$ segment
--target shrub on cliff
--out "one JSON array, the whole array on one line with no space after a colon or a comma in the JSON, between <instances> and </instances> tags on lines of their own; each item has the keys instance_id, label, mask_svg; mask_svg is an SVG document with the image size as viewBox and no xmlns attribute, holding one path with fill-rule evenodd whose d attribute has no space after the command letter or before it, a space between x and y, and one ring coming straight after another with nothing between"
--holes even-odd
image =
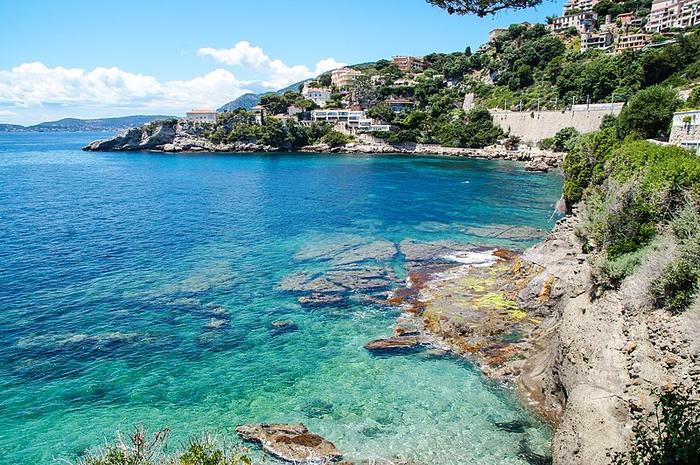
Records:
<instances>
[{"instance_id":1,"label":"shrub on cliff","mask_svg":"<svg viewBox=\"0 0 700 465\"><path fill-rule=\"evenodd\" d=\"M688 306L696 294L700 275L700 245L700 217L697 206L700 201L700 158L689 151L677 147L656 145L645 141L632 141L603 150L595 141L602 137L601 132L584 136L565 164L566 177L564 191L567 198L584 198L586 208L580 236L584 239L586 249L595 254L593 274L601 287L615 287L641 263L658 234L669 235L668 229L674 230L673 243L678 245L679 257L664 270L662 275L653 285L653 293L657 305L677 312Z\"/></svg>"},{"instance_id":2,"label":"shrub on cliff","mask_svg":"<svg viewBox=\"0 0 700 465\"><path fill-rule=\"evenodd\" d=\"M352 141L354 137L335 130L330 130L325 134L321 140L323 143L327 144L331 147L337 147L342 146Z\"/></svg>"},{"instance_id":3,"label":"shrub on cliff","mask_svg":"<svg viewBox=\"0 0 700 465\"><path fill-rule=\"evenodd\" d=\"M613 465L695 465L700 464L700 404L693 391L687 391L676 388L670 391L661 393L654 412L647 417L637 420L633 428L634 437L630 451L625 454L615 454L612 458Z\"/></svg>"},{"instance_id":4,"label":"shrub on cliff","mask_svg":"<svg viewBox=\"0 0 700 465\"><path fill-rule=\"evenodd\" d=\"M137 428L134 433L126 435L119 434L114 442L106 445L96 450L87 452L86 456L78 462L78 465L248 465L252 463L246 453L245 449L219 445L211 436L205 436L200 439L192 439L185 445L181 451L169 454L165 452L170 432L167 428L149 436L142 428Z\"/></svg>"},{"instance_id":5,"label":"shrub on cliff","mask_svg":"<svg viewBox=\"0 0 700 465\"><path fill-rule=\"evenodd\" d=\"M619 117L619 129L621 138L632 136L647 139L667 136L669 131L674 111L682 105L675 91L669 88L661 86L653 86L642 90L635 94L623 108Z\"/></svg>"}]
</instances>

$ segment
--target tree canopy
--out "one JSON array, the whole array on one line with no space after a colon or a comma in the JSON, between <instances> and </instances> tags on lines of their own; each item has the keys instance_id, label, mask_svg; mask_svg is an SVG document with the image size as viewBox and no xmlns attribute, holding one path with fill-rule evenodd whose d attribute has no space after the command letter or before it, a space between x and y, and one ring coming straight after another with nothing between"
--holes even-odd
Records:
<instances>
[{"instance_id":1,"label":"tree canopy","mask_svg":"<svg viewBox=\"0 0 700 465\"><path fill-rule=\"evenodd\" d=\"M509 9L522 9L532 7L540 4L543 0L426 0L428 3L444 9L450 14L466 15L467 14L474 14L480 17L494 14L500 10Z\"/></svg>"}]
</instances>

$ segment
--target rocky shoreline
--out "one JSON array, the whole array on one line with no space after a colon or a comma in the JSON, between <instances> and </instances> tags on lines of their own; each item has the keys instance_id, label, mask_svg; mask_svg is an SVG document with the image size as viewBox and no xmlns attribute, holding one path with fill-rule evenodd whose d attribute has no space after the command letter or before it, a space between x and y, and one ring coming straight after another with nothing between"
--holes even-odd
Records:
<instances>
[{"instance_id":1,"label":"rocky shoreline","mask_svg":"<svg viewBox=\"0 0 700 465\"><path fill-rule=\"evenodd\" d=\"M205 129L196 125L178 122L169 124L153 124L126 130L111 138L93 141L82 149L86 151L148 151L170 153L222 153L245 152L275 152L288 151L290 149L249 142L215 143L207 138ZM560 166L565 154L530 148L519 150L508 150L502 146L487 147L482 149L444 147L439 145L410 143L394 144L371 142L354 142L339 146L331 146L327 144L311 145L299 148L298 152L361 154L390 154L497 159L526 162L525 169L531 171L549 171Z\"/></svg>"},{"instance_id":2,"label":"rocky shoreline","mask_svg":"<svg viewBox=\"0 0 700 465\"><path fill-rule=\"evenodd\" d=\"M592 294L591 268L575 233L580 217L573 215L560 220L551 234L542 242L519 254L501 250L493 250L494 263L488 266L472 265L457 266L431 265L415 269L410 274L409 285L394 292L388 301L404 309L390 337L369 342L367 349L398 354L418 346L466 357L491 379L516 386L525 404L556 428L552 448L553 463L561 465L606 465L610 463L609 454L626 450L634 419L652 411L655 390L677 385L687 386L700 382L700 349L698 319L689 314L673 315L661 310L653 310L642 296L646 286L639 278L626 281L619 290L607 292L596 299Z\"/></svg>"}]
</instances>

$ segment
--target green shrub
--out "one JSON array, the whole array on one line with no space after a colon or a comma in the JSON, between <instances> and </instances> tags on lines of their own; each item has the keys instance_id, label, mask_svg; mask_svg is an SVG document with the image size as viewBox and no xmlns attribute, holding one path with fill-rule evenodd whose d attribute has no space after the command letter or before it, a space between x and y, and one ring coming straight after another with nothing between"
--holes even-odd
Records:
<instances>
[{"instance_id":1,"label":"green shrub","mask_svg":"<svg viewBox=\"0 0 700 465\"><path fill-rule=\"evenodd\" d=\"M644 139L662 137L668 134L673 114L681 104L676 92L670 88L659 86L652 86L637 92L623 108L619 116L619 125L620 137L624 138L631 135Z\"/></svg>"},{"instance_id":2,"label":"green shrub","mask_svg":"<svg viewBox=\"0 0 700 465\"><path fill-rule=\"evenodd\" d=\"M250 465L251 461L244 448L236 447L219 446L209 435L199 439L190 439L184 451L165 454L170 433L169 429L161 430L150 436L141 428L137 428L134 433L127 435L119 434L114 442L94 451L89 451L83 459L79 461L78 465Z\"/></svg>"},{"instance_id":3,"label":"green shrub","mask_svg":"<svg viewBox=\"0 0 700 465\"><path fill-rule=\"evenodd\" d=\"M654 296L656 305L675 313L685 310L692 302L697 292L700 278L700 270L687 260L682 258L672 262L665 267L661 277L653 283L652 294Z\"/></svg>"},{"instance_id":4,"label":"green shrub","mask_svg":"<svg viewBox=\"0 0 700 465\"><path fill-rule=\"evenodd\" d=\"M321 139L323 143L327 144L332 147L337 147L345 145L353 140L352 136L343 133L335 130L329 130Z\"/></svg>"},{"instance_id":5,"label":"green shrub","mask_svg":"<svg viewBox=\"0 0 700 465\"><path fill-rule=\"evenodd\" d=\"M679 245L678 257L664 268L662 275L652 284L652 292L657 306L675 313L681 312L690 306L697 294L700 287L700 212L695 204L689 203L675 215L670 224L671 229Z\"/></svg>"},{"instance_id":6,"label":"green shrub","mask_svg":"<svg viewBox=\"0 0 700 465\"><path fill-rule=\"evenodd\" d=\"M700 401L693 397L695 391L687 391L677 388L673 390L661 393L654 412L645 418L637 420L633 427L634 438L630 452L623 454L619 453L612 456L613 465L696 465L700 463Z\"/></svg>"}]
</instances>

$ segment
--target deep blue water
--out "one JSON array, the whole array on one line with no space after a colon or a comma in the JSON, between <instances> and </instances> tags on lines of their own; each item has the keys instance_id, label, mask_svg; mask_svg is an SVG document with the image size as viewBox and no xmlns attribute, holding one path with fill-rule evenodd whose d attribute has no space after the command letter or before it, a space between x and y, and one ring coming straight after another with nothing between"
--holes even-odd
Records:
<instances>
[{"instance_id":1,"label":"deep blue water","mask_svg":"<svg viewBox=\"0 0 700 465\"><path fill-rule=\"evenodd\" d=\"M547 448L550 432L527 414L511 393L488 382L467 362L421 354L375 358L361 347L369 339L389 334L397 311L354 294L344 305L309 308L298 305L297 296L278 287L284 278L298 271L319 271L335 265L341 252L410 239L426 242L443 240L523 248L535 241L493 237L485 232L511 225L547 230L562 183L556 174L531 174L513 162L384 156L293 154L170 155L143 153L85 153L79 148L100 134L0 134L0 464L48 463L63 458L74 460L82 451L140 423L152 429L169 426L178 440L199 432L216 432L233 440L235 425L252 421L301 421L333 441L350 459L405 457L421 463L523 464L517 453L522 440L540 452ZM360 265L380 267L402 279L402 256L378 257L368 255ZM493 422L517 419L533 420L523 435L498 430ZM271 326L275 320L294 320L297 331L284 331Z\"/></svg>"}]
</instances>

